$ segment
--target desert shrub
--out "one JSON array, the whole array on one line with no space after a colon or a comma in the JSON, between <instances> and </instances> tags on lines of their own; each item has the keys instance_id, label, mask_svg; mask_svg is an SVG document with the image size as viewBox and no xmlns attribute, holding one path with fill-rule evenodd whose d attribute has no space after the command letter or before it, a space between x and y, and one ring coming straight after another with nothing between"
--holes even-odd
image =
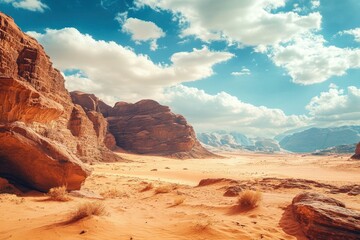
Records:
<instances>
[{"instance_id":1,"label":"desert shrub","mask_svg":"<svg viewBox=\"0 0 360 240\"><path fill-rule=\"evenodd\" d=\"M66 189L66 186L59 186L61 187L57 187L51 188L47 194L50 200L59 201L63 201L63 202L71 200Z\"/></svg>"},{"instance_id":2,"label":"desert shrub","mask_svg":"<svg viewBox=\"0 0 360 240\"><path fill-rule=\"evenodd\" d=\"M123 192L118 189L114 188L110 188L112 189L108 189L100 193L101 196L105 198L114 198L129 197L127 193Z\"/></svg>"},{"instance_id":3,"label":"desert shrub","mask_svg":"<svg viewBox=\"0 0 360 240\"><path fill-rule=\"evenodd\" d=\"M185 201L186 197L184 196L177 196L174 200L174 201L172 206L177 206L181 204Z\"/></svg>"},{"instance_id":4,"label":"desert shrub","mask_svg":"<svg viewBox=\"0 0 360 240\"><path fill-rule=\"evenodd\" d=\"M72 213L71 213L69 222L75 222L87 217L89 217L94 215L96 216L100 216L107 215L107 211L105 210L105 206L100 202L85 202L87 203L83 203L78 206L76 211Z\"/></svg>"},{"instance_id":5,"label":"desert shrub","mask_svg":"<svg viewBox=\"0 0 360 240\"><path fill-rule=\"evenodd\" d=\"M154 190L155 192L155 194L169 193L170 192L175 189L174 188L172 185L161 185L163 186L159 186Z\"/></svg>"},{"instance_id":6,"label":"desert shrub","mask_svg":"<svg viewBox=\"0 0 360 240\"><path fill-rule=\"evenodd\" d=\"M248 190L244 190L240 195L238 199L238 203L240 207L248 209L252 209L258 206L258 205L262 198L262 193L258 191Z\"/></svg>"}]
</instances>

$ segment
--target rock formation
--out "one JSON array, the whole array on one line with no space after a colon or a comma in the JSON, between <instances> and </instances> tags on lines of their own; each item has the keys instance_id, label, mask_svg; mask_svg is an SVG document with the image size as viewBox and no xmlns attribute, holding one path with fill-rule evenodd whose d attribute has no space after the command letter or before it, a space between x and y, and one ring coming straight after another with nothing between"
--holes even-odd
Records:
<instances>
[{"instance_id":1,"label":"rock formation","mask_svg":"<svg viewBox=\"0 0 360 240\"><path fill-rule=\"evenodd\" d=\"M101 101L93 94L87 94L80 91L75 91L70 93L72 101L77 107L77 111L73 114L76 115L76 112L83 111L85 112L87 117L92 123L98 139L101 139L105 145L108 149L113 150L116 148L116 144L114 136L108 131L108 124L102 113L102 108L104 112L112 108ZM81 121L78 117L74 116L74 121ZM81 131L75 128L74 131ZM79 116L84 116L84 114L80 114Z\"/></svg>"},{"instance_id":2,"label":"rock formation","mask_svg":"<svg viewBox=\"0 0 360 240\"><path fill-rule=\"evenodd\" d=\"M360 142L356 145L355 154L350 158L355 159L359 159L360 161Z\"/></svg>"},{"instance_id":3,"label":"rock formation","mask_svg":"<svg viewBox=\"0 0 360 240\"><path fill-rule=\"evenodd\" d=\"M72 101L82 107L90 119L94 119L91 115L98 115L100 112L106 118L109 125L109 131L101 134L105 136L105 144L108 148L113 149L117 146L127 151L142 154L164 155L182 158L194 157L199 158L213 156L212 154L203 148L197 140L193 128L187 122L183 116L172 113L168 106L163 106L152 100L143 100L133 104L122 102L117 102L113 108L107 105L92 94L88 94L77 91L71 92ZM94 126L99 126L98 121L93 121Z\"/></svg>"},{"instance_id":4,"label":"rock formation","mask_svg":"<svg viewBox=\"0 0 360 240\"><path fill-rule=\"evenodd\" d=\"M122 102L118 102L111 110L107 110L109 127L110 132L114 135L117 145L125 150L136 153L143 154L164 155L182 158L187 158L191 157L198 158L213 156L213 154L204 149L198 141L192 126L189 125L183 116L174 114L170 111L169 107L161 105L155 101L151 100L142 100L134 104Z\"/></svg>"},{"instance_id":5,"label":"rock formation","mask_svg":"<svg viewBox=\"0 0 360 240\"><path fill-rule=\"evenodd\" d=\"M292 202L293 213L296 219L300 224L303 231L310 240L341 240L345 239L350 240L356 240L360 239L360 212L345 208L345 205L341 202L335 199L331 198L315 193L310 193L306 192L297 195Z\"/></svg>"},{"instance_id":6,"label":"rock formation","mask_svg":"<svg viewBox=\"0 0 360 240\"><path fill-rule=\"evenodd\" d=\"M66 184L69 189L78 189L85 178L89 173L81 161L91 162L98 161L115 160L116 156L105 147L104 140L106 133L106 122L100 114L87 113L79 106L72 103L70 96L64 85L64 79L59 71L53 68L51 63L42 46L38 44L36 40L25 34L17 27L12 19L0 12L0 144L1 148L0 155L0 175L11 180L45 192L51 187Z\"/></svg>"},{"instance_id":7,"label":"rock formation","mask_svg":"<svg viewBox=\"0 0 360 240\"><path fill-rule=\"evenodd\" d=\"M0 175L5 177L10 180L14 180L22 185L29 186L38 190L47 192L52 187L66 185L68 190L79 189L82 183L88 175L89 172L77 157L66 149L63 145L58 145L49 139L39 135L29 128L24 124L19 122L15 122L4 126L0 128L0 137L1 147L0 151L1 161Z\"/></svg>"}]
</instances>

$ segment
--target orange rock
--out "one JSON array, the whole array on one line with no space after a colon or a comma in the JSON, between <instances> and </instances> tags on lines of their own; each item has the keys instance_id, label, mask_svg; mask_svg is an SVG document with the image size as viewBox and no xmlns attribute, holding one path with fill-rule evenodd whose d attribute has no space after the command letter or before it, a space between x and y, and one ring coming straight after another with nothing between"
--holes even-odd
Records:
<instances>
[{"instance_id":1,"label":"orange rock","mask_svg":"<svg viewBox=\"0 0 360 240\"><path fill-rule=\"evenodd\" d=\"M22 158L27 158L28 150L33 150L37 153L29 153L33 158L31 164L37 164L37 171L42 173L42 179L47 179L49 186L65 182L69 182L68 188L79 188L79 182L84 181L84 173L80 178L76 172L75 175L69 174L62 176L68 178L58 182L56 174L51 171L47 161L42 161L48 150L45 146L61 146L65 148L65 155L61 152L59 156L64 156L68 153L72 156L68 159L79 159L85 162L104 161L112 161L120 159L105 147L104 141L106 129L106 122L100 114L87 113L79 106L74 105L69 94L64 85L64 79L60 72L52 67L52 63L41 45L33 38L25 34L17 27L12 18L0 12L0 125L3 129L9 126L9 123L19 124L24 123L23 131L34 133L29 135L17 133L13 136L13 130L2 130L7 137L2 140L11 139L17 148L18 153L9 155L11 149L16 150L10 145L1 145L1 151L7 155L0 155L0 167L2 175L23 180L27 184L39 190L45 190L47 186L43 186L39 181L29 178L20 171L12 172L4 166L17 164L19 168L29 167L28 163L22 162ZM54 164L54 168L60 173L67 171L68 164ZM37 135L36 139L41 139L41 143L36 142L33 138L26 138ZM72 161L71 166L82 162ZM31 148L32 142L37 148ZM14 177L15 173L20 175Z\"/></svg>"},{"instance_id":2,"label":"orange rock","mask_svg":"<svg viewBox=\"0 0 360 240\"><path fill-rule=\"evenodd\" d=\"M345 205L341 202L335 199L331 198L315 193L306 192L297 195L292 202L293 213L296 219L300 224L303 231L310 240L340 240L344 239L351 240L358 240L360 236L360 212L345 208Z\"/></svg>"},{"instance_id":3,"label":"orange rock","mask_svg":"<svg viewBox=\"0 0 360 240\"><path fill-rule=\"evenodd\" d=\"M29 83L20 81L10 78L0 77L0 101L2 104L0 108L0 122L7 122L22 121L26 123L38 122L43 123L47 123L60 117L64 113L64 108L58 103L44 96L32 87Z\"/></svg>"},{"instance_id":4,"label":"orange rock","mask_svg":"<svg viewBox=\"0 0 360 240\"><path fill-rule=\"evenodd\" d=\"M109 124L109 130L115 137L117 145L125 150L141 154L166 155L181 158L185 158L194 157L199 158L215 156L203 148L196 138L194 130L187 122L183 116L174 114L170 111L169 107L161 105L155 101L151 100L142 100L134 104L122 102L116 103L112 110L108 111L108 115L107 119Z\"/></svg>"},{"instance_id":5,"label":"orange rock","mask_svg":"<svg viewBox=\"0 0 360 240\"><path fill-rule=\"evenodd\" d=\"M355 153L351 158L356 159L360 159L360 141L356 146Z\"/></svg>"},{"instance_id":6,"label":"orange rock","mask_svg":"<svg viewBox=\"0 0 360 240\"><path fill-rule=\"evenodd\" d=\"M90 172L82 162L64 146L39 135L22 123L17 122L7 125L0 126L0 156L1 162L0 175L5 177L17 183L40 191L47 192L50 188L65 185L70 190L80 189L82 183L90 173Z\"/></svg>"}]
</instances>

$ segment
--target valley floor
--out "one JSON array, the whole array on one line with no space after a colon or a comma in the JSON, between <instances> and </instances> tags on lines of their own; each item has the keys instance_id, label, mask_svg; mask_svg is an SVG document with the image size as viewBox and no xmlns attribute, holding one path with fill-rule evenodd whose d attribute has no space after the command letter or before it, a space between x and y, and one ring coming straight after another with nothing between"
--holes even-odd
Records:
<instances>
[{"instance_id":1,"label":"valley floor","mask_svg":"<svg viewBox=\"0 0 360 240\"><path fill-rule=\"evenodd\" d=\"M360 161L348 161L349 155L327 156L319 156L287 154L224 153L225 159L202 159L180 160L161 157L143 156L119 153L122 157L131 160L130 162L92 164L93 173L86 181L81 190L104 196L102 200L72 196L70 201L64 202L49 201L46 195L34 192L21 196L10 194L0 194L0 239L119 239L130 240L153 239L214 239L218 240L239 239L306 239L292 216L290 205L294 196L309 187L310 191L319 192L342 201L350 208L360 210L360 197L343 194L331 194L326 184L337 186L360 183ZM223 197L225 189L233 183L225 179L214 184L198 186L199 180L207 178L224 178L238 180L240 185L261 191L264 196L258 207L252 210L243 211L237 210L237 197ZM102 201L108 214L104 216L95 216L71 223L67 221L70 215L80 203ZM313 180L322 184L317 184L297 179ZM161 190L165 193L157 193Z\"/></svg>"}]
</instances>

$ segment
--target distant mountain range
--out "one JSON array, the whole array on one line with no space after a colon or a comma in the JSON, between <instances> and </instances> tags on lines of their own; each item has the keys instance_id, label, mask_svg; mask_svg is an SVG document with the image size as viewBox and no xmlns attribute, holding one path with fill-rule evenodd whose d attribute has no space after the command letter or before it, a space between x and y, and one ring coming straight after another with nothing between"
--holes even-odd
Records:
<instances>
[{"instance_id":1,"label":"distant mountain range","mask_svg":"<svg viewBox=\"0 0 360 240\"><path fill-rule=\"evenodd\" d=\"M217 131L197 134L198 139L204 144L213 148L229 151L240 150L244 150L266 152L271 152L286 151L302 153L313 153L321 155L327 154L346 153L353 153L355 148L356 143L360 142L360 126L341 126L343 127L319 128L299 129L283 133L277 136L273 139L259 138L250 138L241 133L235 132Z\"/></svg>"},{"instance_id":2,"label":"distant mountain range","mask_svg":"<svg viewBox=\"0 0 360 240\"><path fill-rule=\"evenodd\" d=\"M197 134L199 141L208 146L219 149L228 151L239 150L244 150L264 152L276 152L281 150L279 145L277 141L272 139L258 138L250 138L240 133L236 132L216 131L217 132L201 133Z\"/></svg>"},{"instance_id":3,"label":"distant mountain range","mask_svg":"<svg viewBox=\"0 0 360 240\"><path fill-rule=\"evenodd\" d=\"M341 145L349 145L354 144L360 141L360 126L342 126L344 127L324 128L312 128L299 132L288 135L282 138L279 143L282 148L289 151L294 152L313 152Z\"/></svg>"}]
</instances>

